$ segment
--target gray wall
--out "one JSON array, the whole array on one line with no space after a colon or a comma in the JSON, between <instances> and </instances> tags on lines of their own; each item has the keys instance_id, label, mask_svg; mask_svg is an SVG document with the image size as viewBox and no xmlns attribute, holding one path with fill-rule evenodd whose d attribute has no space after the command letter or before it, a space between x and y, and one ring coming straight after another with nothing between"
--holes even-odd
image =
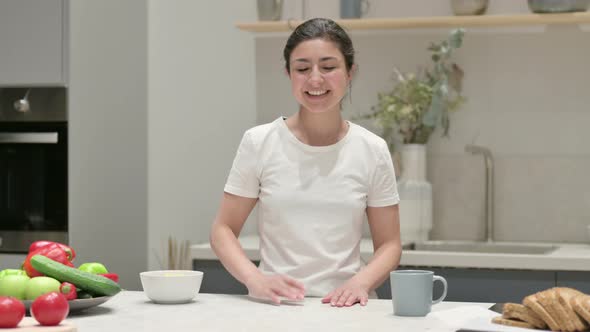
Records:
<instances>
[{"instance_id":1,"label":"gray wall","mask_svg":"<svg viewBox=\"0 0 590 332\"><path fill-rule=\"evenodd\" d=\"M79 261L90 260L102 261L112 270L121 274L122 286L127 289L141 289L138 272L164 267L156 258L165 256L164 245L168 236L198 242L207 241L209 229L217 208L227 174L244 130L255 124L254 50L251 36L233 27L236 20L251 21L255 16L255 6L251 3L226 0L209 3L206 7L195 1L133 0L122 3L115 1L73 1L71 5L70 95L71 159L71 241L80 253Z\"/></svg>"},{"instance_id":2,"label":"gray wall","mask_svg":"<svg viewBox=\"0 0 590 332\"><path fill-rule=\"evenodd\" d=\"M482 240L484 232L484 167L482 158L463 153L465 144L474 143L490 147L496 159L495 206L497 239L507 241L543 241L588 242L586 225L590 224L590 180L586 172L590 165L590 135L586 128L590 120L590 95L586 86L590 71L586 58L590 58L589 35L576 26L546 27L468 29L463 47L457 54L456 60L465 71L464 92L468 100L464 107L451 116L451 139L441 138L440 132L435 133L428 145L428 177L434 189L434 227L430 237L437 239ZM358 75L353 82L352 104L345 103L345 117L350 117L370 110L377 102L377 92L391 89L394 65L404 71L413 71L430 61L426 48L430 43L446 37L448 30L425 30L352 32L359 65ZM290 93L290 82L283 72L281 54L287 35L269 35L259 35L256 41L256 64L258 115L258 123L270 122L280 115L291 115L297 107ZM450 15L448 1L401 1L373 0L369 16L394 17L440 15ZM338 2L330 0L325 2L308 2L306 17L321 16L338 17ZM529 12L525 2L499 0L490 2L489 14ZM358 122L377 132L372 122Z\"/></svg>"},{"instance_id":3,"label":"gray wall","mask_svg":"<svg viewBox=\"0 0 590 332\"><path fill-rule=\"evenodd\" d=\"M167 238L171 236L179 240L189 240L194 243L208 241L209 230L219 204L226 178L243 132L255 124L254 47L251 35L234 27L236 21L252 21L256 16L254 3L249 1L209 1L205 7L201 1L178 0L174 1L154 0L149 2L149 160L149 268L156 269L164 267L166 263L165 257Z\"/></svg>"},{"instance_id":4,"label":"gray wall","mask_svg":"<svg viewBox=\"0 0 590 332\"><path fill-rule=\"evenodd\" d=\"M70 78L69 83L70 175L70 242L78 251L77 262L92 261L102 262L112 271L120 274L122 286L127 289L140 289L138 274L147 268L147 46L147 4L144 0L108 1L77 0L70 2Z\"/></svg>"},{"instance_id":5,"label":"gray wall","mask_svg":"<svg viewBox=\"0 0 590 332\"><path fill-rule=\"evenodd\" d=\"M15 269L19 268L22 264L26 257L26 255L24 254L0 254L0 270L7 269Z\"/></svg>"}]
</instances>

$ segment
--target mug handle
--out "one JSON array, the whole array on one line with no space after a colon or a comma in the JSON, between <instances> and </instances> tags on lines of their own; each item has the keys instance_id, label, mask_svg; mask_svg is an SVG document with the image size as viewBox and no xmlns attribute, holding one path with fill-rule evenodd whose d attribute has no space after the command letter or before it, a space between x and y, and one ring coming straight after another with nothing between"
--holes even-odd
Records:
<instances>
[{"instance_id":1,"label":"mug handle","mask_svg":"<svg viewBox=\"0 0 590 332\"><path fill-rule=\"evenodd\" d=\"M365 7L361 9L361 12L363 16L367 14L369 10L370 6L370 4L369 0L361 0L361 6L365 5L363 6Z\"/></svg>"},{"instance_id":2,"label":"mug handle","mask_svg":"<svg viewBox=\"0 0 590 332\"><path fill-rule=\"evenodd\" d=\"M433 283L438 280L442 282L444 287L443 290L443 294L437 299L432 301L432 304L436 304L440 302L446 298L447 292L447 282L445 278L440 276L435 275L434 277L433 275Z\"/></svg>"}]
</instances>

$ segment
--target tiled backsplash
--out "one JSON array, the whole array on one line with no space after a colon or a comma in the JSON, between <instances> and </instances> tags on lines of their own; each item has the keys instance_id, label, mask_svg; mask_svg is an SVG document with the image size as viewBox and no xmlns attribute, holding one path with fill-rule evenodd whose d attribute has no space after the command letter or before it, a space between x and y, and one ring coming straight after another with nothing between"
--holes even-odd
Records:
<instances>
[{"instance_id":1,"label":"tiled backsplash","mask_svg":"<svg viewBox=\"0 0 590 332\"><path fill-rule=\"evenodd\" d=\"M527 156L498 156L495 160L495 188L494 200L495 238L504 241L549 241L590 242L587 236L586 226L590 224L590 178L587 174L590 167L590 157L546 156L533 157ZM434 190L434 214L436 218L435 225L431 234L433 238L447 239L479 240L484 238L485 225L484 204L484 191L485 171L482 156L436 155L430 156L429 171Z\"/></svg>"}]
</instances>

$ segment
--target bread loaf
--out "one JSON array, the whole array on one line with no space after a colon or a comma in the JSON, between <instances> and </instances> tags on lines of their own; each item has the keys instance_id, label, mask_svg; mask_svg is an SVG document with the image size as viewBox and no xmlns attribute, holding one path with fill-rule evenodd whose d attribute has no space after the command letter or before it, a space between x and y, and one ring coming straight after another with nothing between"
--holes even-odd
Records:
<instances>
[{"instance_id":1,"label":"bread loaf","mask_svg":"<svg viewBox=\"0 0 590 332\"><path fill-rule=\"evenodd\" d=\"M567 331L577 332L575 331L584 331L588 329L588 323L577 314L572 305L571 302L572 299L579 296L584 296L583 293L571 288L566 288L562 287L557 289L557 295L559 303L564 309L566 314L566 319L570 324L569 328L572 328Z\"/></svg>"},{"instance_id":2,"label":"bread loaf","mask_svg":"<svg viewBox=\"0 0 590 332\"><path fill-rule=\"evenodd\" d=\"M499 317L494 317L492 320L493 323L510 326L517 327L527 328L532 329L535 327L527 322L519 321L520 320L502 318L501 316L497 316Z\"/></svg>"},{"instance_id":3,"label":"bread loaf","mask_svg":"<svg viewBox=\"0 0 590 332\"><path fill-rule=\"evenodd\" d=\"M590 296L583 294L571 298L570 303L578 315L582 317L585 320L586 324L590 324Z\"/></svg>"},{"instance_id":4,"label":"bread loaf","mask_svg":"<svg viewBox=\"0 0 590 332\"><path fill-rule=\"evenodd\" d=\"M583 331L590 331L590 296L572 288L562 287L554 287L526 296L523 300L522 304L512 303L504 303L502 316L492 318L493 323L518 327L544 329L548 328L554 331L574 332Z\"/></svg>"},{"instance_id":5,"label":"bread loaf","mask_svg":"<svg viewBox=\"0 0 590 332\"><path fill-rule=\"evenodd\" d=\"M506 303L503 307L503 313L502 317L508 319L516 319L530 324L536 328L543 329L547 328L547 324L531 309L521 304L513 303Z\"/></svg>"},{"instance_id":6,"label":"bread loaf","mask_svg":"<svg viewBox=\"0 0 590 332\"><path fill-rule=\"evenodd\" d=\"M560 331L560 327L555 319L549 312L541 303L540 299L542 291L528 296L523 299L523 304L530 309L536 313L549 327L553 331Z\"/></svg>"}]
</instances>

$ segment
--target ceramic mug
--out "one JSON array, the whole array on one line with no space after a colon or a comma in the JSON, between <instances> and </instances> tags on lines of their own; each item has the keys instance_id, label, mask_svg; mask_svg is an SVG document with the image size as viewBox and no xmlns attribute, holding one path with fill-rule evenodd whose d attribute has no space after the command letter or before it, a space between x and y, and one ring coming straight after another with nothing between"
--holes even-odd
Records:
<instances>
[{"instance_id":1,"label":"ceramic mug","mask_svg":"<svg viewBox=\"0 0 590 332\"><path fill-rule=\"evenodd\" d=\"M359 18L367 13L370 5L368 0L340 0L340 18Z\"/></svg>"},{"instance_id":2,"label":"ceramic mug","mask_svg":"<svg viewBox=\"0 0 590 332\"><path fill-rule=\"evenodd\" d=\"M434 275L434 272L425 270L397 270L390 273L390 281L394 314L398 316L425 316L431 311L431 306L440 302L446 297L447 291L447 281L441 276ZM442 296L434 301L432 298L434 281L441 281L444 287Z\"/></svg>"},{"instance_id":3,"label":"ceramic mug","mask_svg":"<svg viewBox=\"0 0 590 332\"><path fill-rule=\"evenodd\" d=\"M273 21L280 20L282 12L283 0L257 0L257 7L258 17L260 21Z\"/></svg>"}]
</instances>

